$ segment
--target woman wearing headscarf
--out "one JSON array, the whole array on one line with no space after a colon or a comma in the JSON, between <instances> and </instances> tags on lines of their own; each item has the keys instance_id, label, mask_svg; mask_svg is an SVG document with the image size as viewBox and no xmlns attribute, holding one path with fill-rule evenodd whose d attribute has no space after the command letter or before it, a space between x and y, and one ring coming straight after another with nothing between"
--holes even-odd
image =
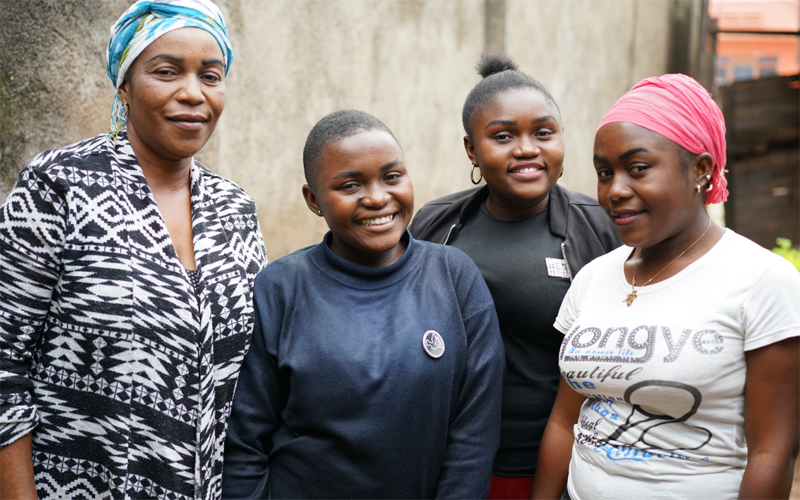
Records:
<instances>
[{"instance_id":1,"label":"woman wearing headscarf","mask_svg":"<svg viewBox=\"0 0 800 500\"><path fill-rule=\"evenodd\" d=\"M561 379L558 396L545 432L532 498L559 498L566 484L571 499L788 498L799 444L800 370L800 275L787 261L711 221L703 205L725 201L725 129L723 115L706 90L686 75L666 75L641 81L606 113L596 133L594 152L599 202L615 225L624 246L584 266L565 297L554 326L565 335L560 352Z\"/></svg>"},{"instance_id":2,"label":"woman wearing headscarf","mask_svg":"<svg viewBox=\"0 0 800 500\"><path fill-rule=\"evenodd\" d=\"M242 189L192 159L212 134L225 103L225 78L233 58L222 14L207 0L138 1L113 25L107 55L109 76L118 91L113 104L111 133L38 155L21 173L15 187L0 209L0 381L0 497L9 498L57 498L219 498L225 426L242 357L249 343L253 325L252 281L267 260L253 202Z\"/></svg>"}]
</instances>

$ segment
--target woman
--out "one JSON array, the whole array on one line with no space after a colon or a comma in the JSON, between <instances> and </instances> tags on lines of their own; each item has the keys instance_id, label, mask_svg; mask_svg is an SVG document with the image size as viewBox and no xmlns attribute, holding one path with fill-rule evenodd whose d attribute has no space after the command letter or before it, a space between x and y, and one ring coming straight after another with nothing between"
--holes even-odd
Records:
<instances>
[{"instance_id":1,"label":"woman","mask_svg":"<svg viewBox=\"0 0 800 500\"><path fill-rule=\"evenodd\" d=\"M558 498L567 482L571 499L706 498L788 498L798 443L798 421L800 402L800 275L787 261L711 221L703 205L725 201L725 124L719 108L699 84L685 75L669 75L642 80L607 112L597 131L594 150L599 200L626 246L592 262L578 275L559 312L555 325L565 336L560 350L561 383L542 447L532 498Z\"/></svg>"},{"instance_id":2,"label":"woman","mask_svg":"<svg viewBox=\"0 0 800 500\"><path fill-rule=\"evenodd\" d=\"M225 103L225 78L233 57L221 13L207 0L164 0L136 2L114 25L108 49L108 73L116 88L112 133L39 155L26 167L0 211L0 347L3 351L0 427L0 497L9 498L57 498L218 498L224 433L240 362L249 342L253 324L252 281L267 261L253 201L237 186L206 169L192 158L212 134Z\"/></svg>"},{"instance_id":3,"label":"woman","mask_svg":"<svg viewBox=\"0 0 800 500\"><path fill-rule=\"evenodd\" d=\"M573 277L586 263L618 246L618 237L594 199L560 187L556 183L563 170L564 150L560 112L552 97L538 81L519 71L514 63L502 53L483 54L478 70L484 78L470 93L464 105L462 119L465 130L464 145L473 167L487 181L485 186L453 194L429 203L418 212L409 229L416 238L454 246L466 252L478 266L494 299L506 352L507 368L503 390L503 406L500 447L494 461L491 498L529 498L540 441L555 397L559 376L557 360L561 336L552 325L562 299Z\"/></svg>"},{"instance_id":4,"label":"woman","mask_svg":"<svg viewBox=\"0 0 800 500\"><path fill-rule=\"evenodd\" d=\"M302 191L310 211L324 218L330 230L321 243L279 259L258 275L255 286L256 323L252 346L244 362L231 416L225 451L224 498L479 498L488 492L492 456L499 440L500 392L504 366L502 346L491 297L475 265L459 250L413 240L405 230L413 212L413 189L401 147L386 125L365 112L343 109L325 117L311 130L303 153L306 181Z\"/></svg>"}]
</instances>

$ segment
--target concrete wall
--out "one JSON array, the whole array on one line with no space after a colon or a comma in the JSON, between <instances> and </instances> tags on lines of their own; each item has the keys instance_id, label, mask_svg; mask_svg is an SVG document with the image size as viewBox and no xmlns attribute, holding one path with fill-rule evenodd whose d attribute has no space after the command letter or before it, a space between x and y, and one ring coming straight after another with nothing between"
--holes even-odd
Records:
<instances>
[{"instance_id":1,"label":"concrete wall","mask_svg":"<svg viewBox=\"0 0 800 500\"><path fill-rule=\"evenodd\" d=\"M435 197L469 187L470 164L463 150L460 113L464 98L479 79L473 68L482 49L506 49L524 70L544 82L560 104L566 128L566 171L561 183L593 195L596 183L590 159L595 128L605 110L638 79L667 71L672 0L249 0L221 0L235 50L235 61L229 78L227 107L213 138L197 158L213 169L237 182L255 198L271 259L319 241L326 228L323 221L307 210L299 192L303 183L302 148L308 131L322 116L337 109L358 108L377 115L394 131L404 148L416 192L416 207ZM107 131L113 89L105 74L104 56L109 27L131 0L1 0L0 13L0 197L6 196L19 170L38 152Z\"/></svg>"}]
</instances>

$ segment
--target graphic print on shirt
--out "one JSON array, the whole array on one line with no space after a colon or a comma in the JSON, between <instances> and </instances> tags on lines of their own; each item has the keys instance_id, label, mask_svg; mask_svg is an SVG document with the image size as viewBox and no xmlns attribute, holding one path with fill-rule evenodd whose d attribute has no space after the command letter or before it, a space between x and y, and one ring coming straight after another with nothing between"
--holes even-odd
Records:
<instances>
[{"instance_id":1,"label":"graphic print on shirt","mask_svg":"<svg viewBox=\"0 0 800 500\"><path fill-rule=\"evenodd\" d=\"M681 356L712 356L723 351L723 339L716 331L684 329L679 338L673 338L669 326L642 325L631 329L627 327L610 327L603 332L600 328L577 325L565 338L559 355L563 366L568 368L561 374L572 388L590 398L582 412L576 437L579 443L594 446L596 452L605 452L609 459L642 461L652 457L688 459L684 452L701 450L712 439L712 433L709 429L688 422L701 405L703 398L699 389L681 380L667 380L662 377L670 372L669 366ZM594 420L586 415L596 413L598 418Z\"/></svg>"}]
</instances>

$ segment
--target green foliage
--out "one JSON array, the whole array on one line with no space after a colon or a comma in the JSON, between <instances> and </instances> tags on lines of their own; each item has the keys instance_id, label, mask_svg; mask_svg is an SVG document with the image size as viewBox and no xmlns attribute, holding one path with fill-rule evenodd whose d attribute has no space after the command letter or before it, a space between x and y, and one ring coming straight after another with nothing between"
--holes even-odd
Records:
<instances>
[{"instance_id":1,"label":"green foliage","mask_svg":"<svg viewBox=\"0 0 800 500\"><path fill-rule=\"evenodd\" d=\"M800 271L800 251L793 248L791 240L784 238L777 238L776 241L777 247L772 249L773 252L784 257Z\"/></svg>"}]
</instances>

